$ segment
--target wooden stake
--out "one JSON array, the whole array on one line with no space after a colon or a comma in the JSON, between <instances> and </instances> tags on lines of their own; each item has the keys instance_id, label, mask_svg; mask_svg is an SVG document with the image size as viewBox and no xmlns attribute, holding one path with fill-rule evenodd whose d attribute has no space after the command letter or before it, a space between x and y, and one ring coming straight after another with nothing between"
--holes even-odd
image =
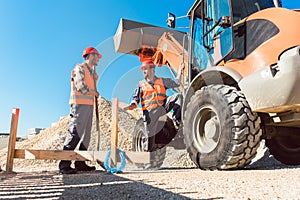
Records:
<instances>
[{"instance_id":1,"label":"wooden stake","mask_svg":"<svg viewBox=\"0 0 300 200\"><path fill-rule=\"evenodd\" d=\"M112 98L112 125L111 142L111 157L110 155L111 161L111 167L116 167L117 163L117 154L118 136L118 102L118 98L114 98L113 100Z\"/></svg>"},{"instance_id":2,"label":"wooden stake","mask_svg":"<svg viewBox=\"0 0 300 200\"><path fill-rule=\"evenodd\" d=\"M6 172L12 172L13 168L13 163L15 151L15 147L16 141L17 130L19 114L20 109L18 108L14 108L12 111L12 116L11 123L10 134L8 146L8 151L6 167Z\"/></svg>"}]
</instances>

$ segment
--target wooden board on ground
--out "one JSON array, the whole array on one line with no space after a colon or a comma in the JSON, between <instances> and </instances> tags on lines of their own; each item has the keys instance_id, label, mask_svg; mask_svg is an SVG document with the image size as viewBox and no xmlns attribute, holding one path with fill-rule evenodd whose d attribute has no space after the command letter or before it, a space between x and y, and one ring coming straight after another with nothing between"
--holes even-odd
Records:
<instances>
[{"instance_id":1,"label":"wooden board on ground","mask_svg":"<svg viewBox=\"0 0 300 200\"><path fill-rule=\"evenodd\" d=\"M107 151L77 151L55 150L44 150L22 149L15 149L14 158L23 159L30 159L51 160L67 160L88 161L86 160L92 161L101 160L99 161L104 161L107 153ZM130 163L150 163L150 153L148 152L136 152L126 151L124 152L126 160ZM117 162L120 162L120 156L117 156Z\"/></svg>"}]
</instances>

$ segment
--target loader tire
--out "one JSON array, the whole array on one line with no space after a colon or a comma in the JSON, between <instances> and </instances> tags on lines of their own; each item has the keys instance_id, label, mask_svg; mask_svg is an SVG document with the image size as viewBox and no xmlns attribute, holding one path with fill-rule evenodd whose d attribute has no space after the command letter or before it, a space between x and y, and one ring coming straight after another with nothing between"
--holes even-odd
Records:
<instances>
[{"instance_id":1,"label":"loader tire","mask_svg":"<svg viewBox=\"0 0 300 200\"><path fill-rule=\"evenodd\" d=\"M136 164L137 167L147 169L158 168L162 165L165 158L166 152L166 146L161 144L153 144L154 146L153 145L154 152L153 150L150 154L150 163L146 164ZM142 118L136 122L135 128L133 133L132 150L135 151L140 152L144 152L143 145L142 135L143 135L145 130L144 127L144 123Z\"/></svg>"},{"instance_id":2,"label":"loader tire","mask_svg":"<svg viewBox=\"0 0 300 200\"><path fill-rule=\"evenodd\" d=\"M300 140L300 136L299 136L295 134L294 136L290 135L290 136L286 134L286 136L284 135L279 136L271 138L272 139L266 139L266 145L268 148L271 154L279 161L284 164L289 165L300 165L300 146L299 142Z\"/></svg>"},{"instance_id":3,"label":"loader tire","mask_svg":"<svg viewBox=\"0 0 300 200\"><path fill-rule=\"evenodd\" d=\"M256 154L261 139L262 131L260 127L260 119L257 114L252 112L243 94L234 87L223 85L211 85L203 87L192 96L190 101L187 106L184 117L184 137L187 150L191 159L199 168L211 170L237 169L242 168L249 164Z\"/></svg>"}]
</instances>

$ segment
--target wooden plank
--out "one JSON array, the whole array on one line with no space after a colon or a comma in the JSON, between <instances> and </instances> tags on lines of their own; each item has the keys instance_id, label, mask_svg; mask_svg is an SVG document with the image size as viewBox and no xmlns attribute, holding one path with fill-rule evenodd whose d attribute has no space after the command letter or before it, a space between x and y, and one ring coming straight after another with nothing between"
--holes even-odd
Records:
<instances>
[{"instance_id":1,"label":"wooden plank","mask_svg":"<svg viewBox=\"0 0 300 200\"><path fill-rule=\"evenodd\" d=\"M145 164L150 163L150 152L137 152L127 151L126 153L125 151L125 156L127 161L131 163L143 163Z\"/></svg>"},{"instance_id":2,"label":"wooden plank","mask_svg":"<svg viewBox=\"0 0 300 200\"><path fill-rule=\"evenodd\" d=\"M111 162L111 167L116 167L117 163L117 154L118 136L118 102L118 98L113 98L112 101L112 122L111 143L111 156L110 154Z\"/></svg>"},{"instance_id":3,"label":"wooden plank","mask_svg":"<svg viewBox=\"0 0 300 200\"><path fill-rule=\"evenodd\" d=\"M85 161L89 160L91 161L95 161L94 151L77 151L57 150L43 150L23 149L17 149L16 148L14 157L16 158L25 159L33 159L52 160L70 160ZM98 152L98 157L101 153L104 158L107 152L101 151L103 152Z\"/></svg>"},{"instance_id":4,"label":"wooden plank","mask_svg":"<svg viewBox=\"0 0 300 200\"><path fill-rule=\"evenodd\" d=\"M20 109L18 108L14 108L12 112L12 117L11 121L10 134L8 146L8 151L6 167L6 172L11 173L13 169L13 164L15 148L16 140L17 131L18 123L19 113Z\"/></svg>"},{"instance_id":5,"label":"wooden plank","mask_svg":"<svg viewBox=\"0 0 300 200\"><path fill-rule=\"evenodd\" d=\"M150 163L150 152L138 152L128 151L124 151L125 156L127 163L132 163L130 164L139 163ZM107 151L105 154L99 151L95 151L94 154L96 160L104 161ZM121 162L120 156L117 153L117 162Z\"/></svg>"},{"instance_id":6,"label":"wooden plank","mask_svg":"<svg viewBox=\"0 0 300 200\"><path fill-rule=\"evenodd\" d=\"M104 161L107 153L107 151L78 151L56 150L43 150L23 149L15 149L14 158L23 159L49 160L67 160L88 161L86 160L95 161L97 160ZM150 153L148 152L136 152L126 151L124 152L126 160L130 163L150 163ZM120 156L117 156L117 162L120 162Z\"/></svg>"}]
</instances>

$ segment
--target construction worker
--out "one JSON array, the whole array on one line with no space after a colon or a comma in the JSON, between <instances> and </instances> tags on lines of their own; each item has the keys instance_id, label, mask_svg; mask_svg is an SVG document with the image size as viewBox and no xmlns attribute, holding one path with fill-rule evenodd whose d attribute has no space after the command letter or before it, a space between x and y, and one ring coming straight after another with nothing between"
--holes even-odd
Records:
<instances>
[{"instance_id":1,"label":"construction worker","mask_svg":"<svg viewBox=\"0 0 300 200\"><path fill-rule=\"evenodd\" d=\"M102 56L95 48L91 47L87 47L83 52L82 57L84 58L84 62L81 64L77 64L72 71L71 76L71 90L70 99L69 103L71 107L70 112L70 117L71 117L68 129L68 133L66 138L64 144L63 150L74 150L80 142L79 150L87 150L90 141L91 131L93 112L94 98L98 98L99 94L96 87L96 83L98 79L98 76L95 69L98 63ZM71 168L71 161L62 160L59 164L60 173L67 174L73 174L79 171L92 171L96 169L94 166L89 166L83 161L75 161L75 168Z\"/></svg>"},{"instance_id":2,"label":"construction worker","mask_svg":"<svg viewBox=\"0 0 300 200\"><path fill-rule=\"evenodd\" d=\"M170 78L163 78L155 76L155 65L152 60L148 60L143 62L141 67L144 76L144 80L140 81L132 97L132 103L128 106L124 107L125 110L131 110L136 108L140 101L142 106L144 123L145 129L145 135L143 136L144 146L144 151L150 152L154 150L154 142L155 134L160 131L156 129L159 117L167 113L171 110L173 110L173 114L172 118L175 128L179 129L181 126L181 112L182 96L179 92L167 97L166 90L170 88L176 88L180 86L181 75L184 68L184 64L180 64L178 75L175 81Z\"/></svg>"}]
</instances>

